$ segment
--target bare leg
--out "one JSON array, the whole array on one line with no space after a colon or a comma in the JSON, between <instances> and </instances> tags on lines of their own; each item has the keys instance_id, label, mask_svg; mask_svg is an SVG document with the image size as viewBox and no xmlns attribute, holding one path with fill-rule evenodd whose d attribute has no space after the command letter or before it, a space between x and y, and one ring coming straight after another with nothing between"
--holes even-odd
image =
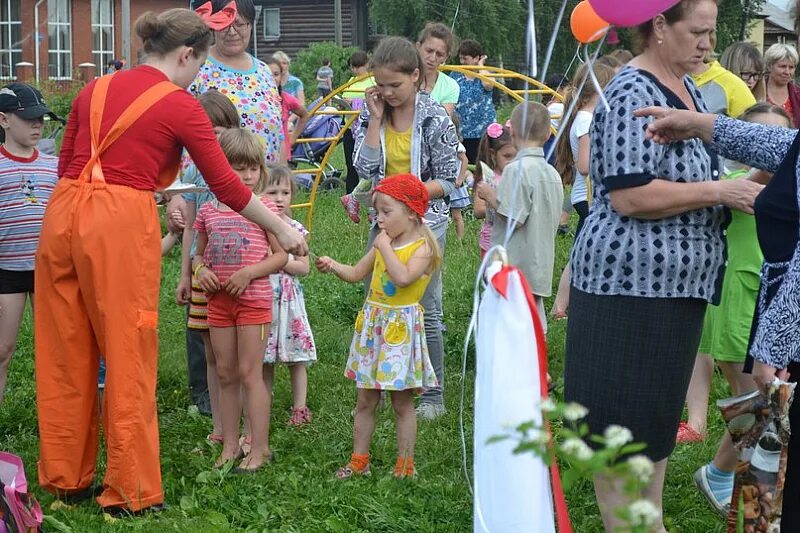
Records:
<instances>
[{"instance_id":1,"label":"bare leg","mask_svg":"<svg viewBox=\"0 0 800 533\"><path fill-rule=\"evenodd\" d=\"M308 385L306 365L302 363L298 363L289 366L290 377L292 389L293 402L293 406L295 409L305 407L307 399L307 389Z\"/></svg>"},{"instance_id":2,"label":"bare leg","mask_svg":"<svg viewBox=\"0 0 800 533\"><path fill-rule=\"evenodd\" d=\"M270 454L269 443L269 421L272 399L264 383L262 371L264 354L267 342L263 325L249 325L247 326L237 326L238 348L238 366L239 376L244 392L252 442L250 452L239 467L253 470L259 468Z\"/></svg>"},{"instance_id":3,"label":"bare leg","mask_svg":"<svg viewBox=\"0 0 800 533\"><path fill-rule=\"evenodd\" d=\"M456 234L459 239L463 239L465 231L465 225L463 217L461 208L451 208L450 211L452 215L455 224L455 228Z\"/></svg>"},{"instance_id":4,"label":"bare leg","mask_svg":"<svg viewBox=\"0 0 800 533\"><path fill-rule=\"evenodd\" d=\"M416 415L412 390L391 391L391 400L396 418L396 436L397 440L398 456L412 458L414 454L417 428Z\"/></svg>"},{"instance_id":5,"label":"bare leg","mask_svg":"<svg viewBox=\"0 0 800 533\"><path fill-rule=\"evenodd\" d=\"M721 361L717 363L727 379L734 395L742 394L756 389L756 385L750 374L745 374L742 372L744 365L740 363L734 363ZM721 471L730 473L734 472L738 461L737 453L733 446L729 433L725 432L713 461L714 466Z\"/></svg>"},{"instance_id":6,"label":"bare leg","mask_svg":"<svg viewBox=\"0 0 800 533\"><path fill-rule=\"evenodd\" d=\"M212 433L219 436L222 432L222 425L220 413L220 385L216 365L216 358L211 341L209 332L202 332L202 337L204 345L207 364L207 379L212 416Z\"/></svg>"},{"instance_id":7,"label":"bare leg","mask_svg":"<svg viewBox=\"0 0 800 533\"><path fill-rule=\"evenodd\" d=\"M695 363L687 394L688 418L688 425L701 434L705 434L707 422L708 404L712 378L713 376L714 362L710 354L698 353Z\"/></svg>"},{"instance_id":8,"label":"bare leg","mask_svg":"<svg viewBox=\"0 0 800 533\"><path fill-rule=\"evenodd\" d=\"M380 398L380 391L372 389L358 389L358 394L353 436L354 446L354 453L360 455L365 455L369 453L369 448L372 436L376 425L375 414L376 408Z\"/></svg>"},{"instance_id":9,"label":"bare leg","mask_svg":"<svg viewBox=\"0 0 800 533\"><path fill-rule=\"evenodd\" d=\"M616 510L631 504L631 498L624 493L622 479L600 475L594 475L594 485L596 497L606 532L613 532L628 526L616 514ZM667 463L667 458L654 464L654 475L647 487L643 491L642 496L652 502L657 508L662 516L653 531L659 533L667 533L663 525L663 506L662 502L663 486Z\"/></svg>"},{"instance_id":10,"label":"bare leg","mask_svg":"<svg viewBox=\"0 0 800 533\"><path fill-rule=\"evenodd\" d=\"M210 337L216 359L216 366L220 387L220 414L223 438L223 450L217 461L217 466L235 458L239 452L239 423L242 409L241 402L237 347L237 332L235 327L220 328L210 327Z\"/></svg>"},{"instance_id":11,"label":"bare leg","mask_svg":"<svg viewBox=\"0 0 800 533\"><path fill-rule=\"evenodd\" d=\"M645 488L643 492L643 496L654 504L658 510L661 517L656 526L652 531L655 533L667 533L663 523L663 489L668 461L668 459L664 459L654 463L654 473L650 482Z\"/></svg>"},{"instance_id":12,"label":"bare leg","mask_svg":"<svg viewBox=\"0 0 800 533\"><path fill-rule=\"evenodd\" d=\"M0 294L0 405L3 401L5 385L6 385L9 365L16 348L18 333L22 320L28 293L16 293L14 294Z\"/></svg>"}]
</instances>

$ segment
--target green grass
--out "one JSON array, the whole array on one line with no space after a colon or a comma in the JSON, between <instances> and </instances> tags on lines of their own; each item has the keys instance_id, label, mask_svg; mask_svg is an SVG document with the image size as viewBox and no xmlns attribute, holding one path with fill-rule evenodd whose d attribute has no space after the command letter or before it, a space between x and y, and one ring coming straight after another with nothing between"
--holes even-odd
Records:
<instances>
[{"instance_id":1,"label":"green grass","mask_svg":"<svg viewBox=\"0 0 800 533\"><path fill-rule=\"evenodd\" d=\"M395 457L394 427L390 409L380 412L373 445L373 477L345 482L335 480L332 472L349 458L355 388L342 375L355 315L362 302L361 288L314 272L304 281L308 310L319 350L319 362L309 369L309 404L315 415L313 424L300 430L286 426L291 402L286 368L277 371L271 435L278 463L257 475L222 477L211 469L216 451L204 442L211 421L190 409L186 381L183 311L172 302L179 264L177 250L164 260L161 301L158 401L160 419L162 468L168 510L156 516L107 523L92 502L70 509L51 509L52 497L38 487L35 468L38 452L33 365L32 324L27 315L12 364L6 400L0 408L0 448L22 455L26 464L30 487L48 515L47 531L184 531L188 532L249 531L315 532L320 531L471 531L472 502L461 467L458 408L462 346L472 304L472 288L478 261L477 232L480 222L469 219L466 238L460 243L450 229L444 269L444 307L446 323L447 416L432 423L420 423L416 459L420 477L415 481L396 481L389 476ZM711 426L708 443L675 450L666 482L665 507L669 529L686 532L724 531L723 522L712 513L693 487L691 473L713 455L721 430L718 414L712 408L709 418ZM367 224L354 225L345 218L336 193L321 193L317 208L311 247L315 255L329 254L344 262L354 262L362 255L367 239ZM567 494L575 532L602 531L590 482L580 482ZM551 374L560 382L563 359L565 323L551 323L549 338ZM470 356L465 382L469 392L465 420L470 435L474 358ZM566 260L572 238L559 235L557 264L559 272ZM714 395L717 399L729 394L721 378L716 377ZM101 453L98 476L105 470Z\"/></svg>"}]
</instances>

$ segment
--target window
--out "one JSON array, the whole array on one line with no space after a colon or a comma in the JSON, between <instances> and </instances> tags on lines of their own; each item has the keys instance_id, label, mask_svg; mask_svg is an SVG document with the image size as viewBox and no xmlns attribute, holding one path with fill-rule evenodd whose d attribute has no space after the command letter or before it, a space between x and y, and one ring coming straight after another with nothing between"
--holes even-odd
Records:
<instances>
[{"instance_id":1,"label":"window","mask_svg":"<svg viewBox=\"0 0 800 533\"><path fill-rule=\"evenodd\" d=\"M92 15L93 61L97 67L97 75L103 75L109 62L115 59L114 48L114 17L113 6L114 0L92 0Z\"/></svg>"},{"instance_id":2,"label":"window","mask_svg":"<svg viewBox=\"0 0 800 533\"><path fill-rule=\"evenodd\" d=\"M278 40L280 37L280 8L263 8L263 36L265 40Z\"/></svg>"},{"instance_id":3,"label":"window","mask_svg":"<svg viewBox=\"0 0 800 533\"><path fill-rule=\"evenodd\" d=\"M71 8L71 0L48 0L48 72L50 79L72 79L72 61Z\"/></svg>"},{"instance_id":4,"label":"window","mask_svg":"<svg viewBox=\"0 0 800 533\"><path fill-rule=\"evenodd\" d=\"M21 36L20 0L0 0L0 79L10 79L16 77L16 64L22 61Z\"/></svg>"}]
</instances>

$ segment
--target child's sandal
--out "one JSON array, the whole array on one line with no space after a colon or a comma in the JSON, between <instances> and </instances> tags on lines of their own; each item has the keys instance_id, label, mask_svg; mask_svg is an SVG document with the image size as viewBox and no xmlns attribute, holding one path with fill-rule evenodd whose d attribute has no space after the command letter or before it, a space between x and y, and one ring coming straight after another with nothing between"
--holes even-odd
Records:
<instances>
[{"instance_id":1,"label":"child's sandal","mask_svg":"<svg viewBox=\"0 0 800 533\"><path fill-rule=\"evenodd\" d=\"M224 441L223 435L220 434L210 433L207 437L206 439L209 443L214 444L222 444Z\"/></svg>"},{"instance_id":2,"label":"child's sandal","mask_svg":"<svg viewBox=\"0 0 800 533\"><path fill-rule=\"evenodd\" d=\"M367 476L371 475L370 467L368 463L363 469L359 470L354 467L351 462L347 464L347 465L343 467L338 469L335 473L335 477L338 479L343 480L349 479L355 475L362 476Z\"/></svg>"}]
</instances>

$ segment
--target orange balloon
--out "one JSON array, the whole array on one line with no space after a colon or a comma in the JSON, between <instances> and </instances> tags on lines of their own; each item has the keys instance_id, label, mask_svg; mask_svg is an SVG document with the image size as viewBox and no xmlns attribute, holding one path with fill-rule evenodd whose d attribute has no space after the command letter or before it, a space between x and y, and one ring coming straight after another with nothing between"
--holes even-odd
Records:
<instances>
[{"instance_id":1,"label":"orange balloon","mask_svg":"<svg viewBox=\"0 0 800 533\"><path fill-rule=\"evenodd\" d=\"M570 19L570 27L575 38L581 43L586 44L593 42L601 38L610 25L604 20L598 16L590 4L588 0L584 0L577 4L572 13Z\"/></svg>"}]
</instances>

